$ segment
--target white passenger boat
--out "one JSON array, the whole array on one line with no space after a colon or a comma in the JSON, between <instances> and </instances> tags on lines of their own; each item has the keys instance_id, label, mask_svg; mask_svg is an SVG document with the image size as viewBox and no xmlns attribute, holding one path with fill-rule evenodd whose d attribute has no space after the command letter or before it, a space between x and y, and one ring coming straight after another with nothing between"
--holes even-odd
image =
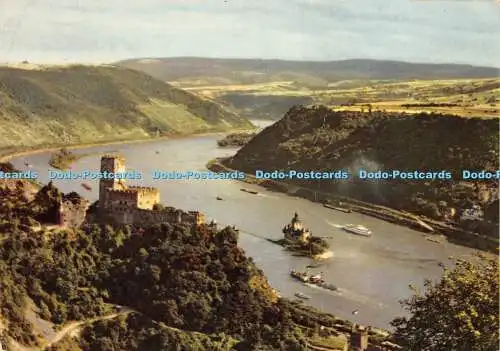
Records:
<instances>
[{"instance_id":1,"label":"white passenger boat","mask_svg":"<svg viewBox=\"0 0 500 351\"><path fill-rule=\"evenodd\" d=\"M354 234L363 236L367 237L371 237L372 233L372 231L362 225L357 225L349 224L345 226L342 229L346 231Z\"/></svg>"}]
</instances>

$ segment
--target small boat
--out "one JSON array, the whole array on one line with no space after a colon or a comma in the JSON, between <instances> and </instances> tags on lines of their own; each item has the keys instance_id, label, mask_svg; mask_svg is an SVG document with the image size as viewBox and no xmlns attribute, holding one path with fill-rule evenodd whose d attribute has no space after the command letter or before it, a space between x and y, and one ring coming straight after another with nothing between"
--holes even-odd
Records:
<instances>
[{"instance_id":1,"label":"small boat","mask_svg":"<svg viewBox=\"0 0 500 351\"><path fill-rule=\"evenodd\" d=\"M258 192L256 191L251 190L243 188L239 189L244 192L246 192L252 194L258 194Z\"/></svg>"},{"instance_id":2,"label":"small boat","mask_svg":"<svg viewBox=\"0 0 500 351\"><path fill-rule=\"evenodd\" d=\"M428 241L440 244L443 243L439 240L434 238L428 237L425 239L428 240Z\"/></svg>"},{"instance_id":3,"label":"small boat","mask_svg":"<svg viewBox=\"0 0 500 351\"><path fill-rule=\"evenodd\" d=\"M290 273L290 275L294 278L299 280L303 282L307 282L309 279L309 277L307 273L305 272L301 272L293 270L291 270Z\"/></svg>"},{"instance_id":4,"label":"small boat","mask_svg":"<svg viewBox=\"0 0 500 351\"><path fill-rule=\"evenodd\" d=\"M346 213L351 213L352 211L352 210L345 208L334 206L330 204L326 203L323 206L326 208L332 209Z\"/></svg>"},{"instance_id":5,"label":"small boat","mask_svg":"<svg viewBox=\"0 0 500 351\"><path fill-rule=\"evenodd\" d=\"M310 276L309 278L309 282L315 284L320 284L324 283L324 280L321 274L317 274L313 276Z\"/></svg>"},{"instance_id":6,"label":"small boat","mask_svg":"<svg viewBox=\"0 0 500 351\"><path fill-rule=\"evenodd\" d=\"M219 200L223 200L223 198L219 196L217 196L216 199Z\"/></svg>"},{"instance_id":7,"label":"small boat","mask_svg":"<svg viewBox=\"0 0 500 351\"><path fill-rule=\"evenodd\" d=\"M93 188L89 185L85 183L82 183L81 186L85 189L89 191L93 190L91 189Z\"/></svg>"},{"instance_id":8,"label":"small boat","mask_svg":"<svg viewBox=\"0 0 500 351\"><path fill-rule=\"evenodd\" d=\"M366 226L349 224L345 226L342 229L350 233L367 237L371 237L372 233L372 231L365 227Z\"/></svg>"},{"instance_id":9,"label":"small boat","mask_svg":"<svg viewBox=\"0 0 500 351\"><path fill-rule=\"evenodd\" d=\"M301 299L310 299L310 296L304 294L300 292L295 293L295 296Z\"/></svg>"},{"instance_id":10,"label":"small boat","mask_svg":"<svg viewBox=\"0 0 500 351\"><path fill-rule=\"evenodd\" d=\"M336 285L329 283L324 282L320 283L316 283L315 285L324 289L330 290L333 291L337 291L339 290Z\"/></svg>"},{"instance_id":11,"label":"small boat","mask_svg":"<svg viewBox=\"0 0 500 351\"><path fill-rule=\"evenodd\" d=\"M321 264L319 263L313 263L308 265L307 264L306 268L317 268L321 266Z\"/></svg>"}]
</instances>

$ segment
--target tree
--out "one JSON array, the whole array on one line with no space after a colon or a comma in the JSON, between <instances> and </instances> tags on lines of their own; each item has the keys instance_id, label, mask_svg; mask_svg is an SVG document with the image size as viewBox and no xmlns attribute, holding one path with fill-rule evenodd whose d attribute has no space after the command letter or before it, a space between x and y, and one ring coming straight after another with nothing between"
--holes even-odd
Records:
<instances>
[{"instance_id":1,"label":"tree","mask_svg":"<svg viewBox=\"0 0 500 351\"><path fill-rule=\"evenodd\" d=\"M497 258L488 258L480 257L479 261L473 262L457 259L455 268L451 269L445 268L441 280L434 285L429 279L424 284L426 291L423 295L414 288L414 295L409 299L402 301L402 305L411 313L411 317L396 318L390 323L396 328L395 335L396 340L408 350L433 351L447 350L468 351L497 351L499 340L499 319L498 315L499 295L499 279Z\"/></svg>"}]
</instances>

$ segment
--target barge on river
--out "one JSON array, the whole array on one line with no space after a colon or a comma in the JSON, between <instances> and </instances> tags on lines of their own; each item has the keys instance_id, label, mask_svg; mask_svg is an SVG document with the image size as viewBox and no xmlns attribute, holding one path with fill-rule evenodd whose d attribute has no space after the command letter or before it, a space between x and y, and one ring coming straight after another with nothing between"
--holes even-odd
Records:
<instances>
[{"instance_id":1,"label":"barge on river","mask_svg":"<svg viewBox=\"0 0 500 351\"><path fill-rule=\"evenodd\" d=\"M335 285L325 282L324 278L322 277L321 273L315 275L311 275L306 272L303 272L292 270L290 272L291 277L300 281L305 284L311 284L322 288L325 289L333 291L337 291L338 289Z\"/></svg>"},{"instance_id":2,"label":"barge on river","mask_svg":"<svg viewBox=\"0 0 500 351\"><path fill-rule=\"evenodd\" d=\"M255 194L255 195L259 193L257 191L249 190L251 189L242 188L239 190L250 194Z\"/></svg>"},{"instance_id":3,"label":"barge on river","mask_svg":"<svg viewBox=\"0 0 500 351\"><path fill-rule=\"evenodd\" d=\"M326 203L322 205L326 208L327 208L335 210L346 213L351 213L352 211L352 210L347 208L335 206L334 206L330 204Z\"/></svg>"}]
</instances>

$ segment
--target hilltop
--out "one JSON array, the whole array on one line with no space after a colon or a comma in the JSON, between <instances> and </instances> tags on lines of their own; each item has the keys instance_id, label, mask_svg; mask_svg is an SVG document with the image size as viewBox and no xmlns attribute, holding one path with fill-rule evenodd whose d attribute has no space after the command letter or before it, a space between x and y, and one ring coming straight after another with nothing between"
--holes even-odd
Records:
<instances>
[{"instance_id":1,"label":"hilltop","mask_svg":"<svg viewBox=\"0 0 500 351\"><path fill-rule=\"evenodd\" d=\"M369 203L422 215L435 220L454 222L458 220L463 210L476 204L485 211L487 219L497 226L475 227L473 230L497 237L498 231L498 201L494 192L498 187L498 180L480 181L461 180L463 170L485 170L496 171L499 167L499 119L463 118L454 115L393 113L377 111L373 112L336 111L323 107L294 107L281 120L264 130L252 139L232 158L226 161L227 166L253 174L258 170L298 170L311 171L348 170L350 174L356 174L361 169L372 171L382 170L421 171L451 171L454 180L415 181L405 180L361 180L356 176L346 180L290 180L289 183L322 192L355 199Z\"/></svg>"},{"instance_id":2,"label":"hilltop","mask_svg":"<svg viewBox=\"0 0 500 351\"><path fill-rule=\"evenodd\" d=\"M354 110L366 109L366 104L372 104L374 108L395 111L404 110L451 113L455 114L480 116L497 113L496 101L500 100L499 68L452 64L426 64L390 61L364 60L350 60L326 62L310 62L273 60L186 58L160 58L158 59L138 59L122 61L116 64L126 67L140 70L200 96L214 100L248 118L278 119L294 105L323 105Z\"/></svg>"},{"instance_id":3,"label":"hilltop","mask_svg":"<svg viewBox=\"0 0 500 351\"><path fill-rule=\"evenodd\" d=\"M324 85L334 81L358 79L370 80L395 79L401 80L416 79L484 78L497 77L500 72L499 68L456 64L429 64L363 59L357 59L334 61L296 61L253 59L223 59L211 58L180 57L176 58L134 59L119 61L118 65L143 71L159 79L166 81L198 80L199 85L228 84L250 84L281 81L298 81L315 85Z\"/></svg>"},{"instance_id":4,"label":"hilltop","mask_svg":"<svg viewBox=\"0 0 500 351\"><path fill-rule=\"evenodd\" d=\"M222 131L240 128L247 129L252 127L251 123L213 102L201 98L153 78L143 73L124 68L108 66L82 66L50 67L26 65L26 69L18 67L0 67L0 149L16 149L127 140L146 139L163 135L175 135L214 131Z\"/></svg>"}]
</instances>

